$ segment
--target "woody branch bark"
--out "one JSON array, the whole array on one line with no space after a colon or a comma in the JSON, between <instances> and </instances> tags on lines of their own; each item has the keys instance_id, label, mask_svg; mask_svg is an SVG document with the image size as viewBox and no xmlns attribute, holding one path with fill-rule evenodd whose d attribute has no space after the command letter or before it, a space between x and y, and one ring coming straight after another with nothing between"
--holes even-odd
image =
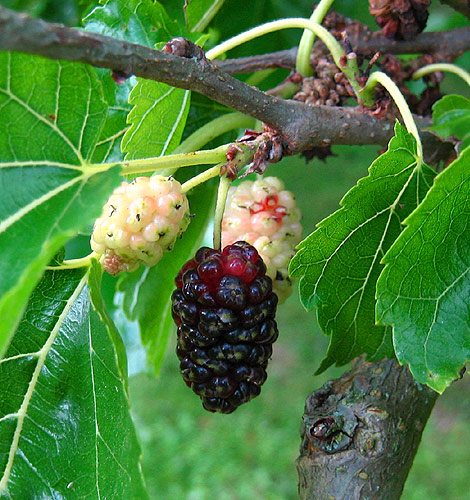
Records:
<instances>
[{"instance_id":1,"label":"woody branch bark","mask_svg":"<svg viewBox=\"0 0 470 500\"><path fill-rule=\"evenodd\" d=\"M414 380L407 366L399 366L395 360L385 360L375 363L367 363L360 357L354 364L353 369L338 379L330 381L307 398L301 431L302 441L297 466L299 477L299 500L399 500L421 439L422 433L438 395L430 389Z\"/></svg>"},{"instance_id":2,"label":"woody branch bark","mask_svg":"<svg viewBox=\"0 0 470 500\"><path fill-rule=\"evenodd\" d=\"M299 102L283 100L266 94L230 76L205 59L179 57L165 52L101 35L46 22L5 8L0 6L0 50L16 51L38 55L53 59L62 59L81 62L129 75L133 75L166 83L176 87L193 90L229 107L259 119L281 133L286 144L286 154L294 154L320 145L339 144L373 144L386 145L393 134L393 122L384 120L378 120L355 109L329 107L325 106L312 107ZM424 148L434 154L443 146L435 136L429 133L423 133ZM421 127L429 126L429 121L417 119Z\"/></svg>"}]
</instances>

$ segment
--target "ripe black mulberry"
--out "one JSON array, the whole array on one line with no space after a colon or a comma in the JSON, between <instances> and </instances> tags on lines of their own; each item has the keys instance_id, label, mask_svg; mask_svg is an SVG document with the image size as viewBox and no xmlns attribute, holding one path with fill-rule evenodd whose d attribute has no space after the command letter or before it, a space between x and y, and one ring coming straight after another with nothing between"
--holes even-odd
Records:
<instances>
[{"instance_id":1,"label":"ripe black mulberry","mask_svg":"<svg viewBox=\"0 0 470 500\"><path fill-rule=\"evenodd\" d=\"M178 327L177 354L180 361L180 370L185 383L201 398L204 409L212 412L231 413L239 406L260 394L261 388L267 377L266 368L272 353L272 345L278 336L277 324L274 319L278 300L272 289L272 280L266 273L266 267L256 249L245 241L239 241L219 251L205 247L198 250L195 257L184 265L175 280L177 288L172 294L172 315Z\"/></svg>"}]
</instances>

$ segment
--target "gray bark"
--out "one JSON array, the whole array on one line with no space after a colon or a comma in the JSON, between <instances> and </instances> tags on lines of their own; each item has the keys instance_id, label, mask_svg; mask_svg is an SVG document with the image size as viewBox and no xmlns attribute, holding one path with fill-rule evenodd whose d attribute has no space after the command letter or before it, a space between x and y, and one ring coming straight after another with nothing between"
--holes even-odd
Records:
<instances>
[{"instance_id":1,"label":"gray bark","mask_svg":"<svg viewBox=\"0 0 470 500\"><path fill-rule=\"evenodd\" d=\"M286 100L266 94L220 70L217 66L206 59L180 57L140 45L130 43L110 37L50 23L21 14L0 6L0 50L18 51L54 59L62 59L82 62L98 67L110 69L120 75L134 75L166 83L176 87L197 91L213 100L260 120L279 132L283 140L285 154L296 154L314 147L334 144L351 145L380 144L385 147L394 133L393 120L379 120L359 109L324 106L309 106L297 101ZM423 130L422 139L426 156L434 158L447 157L452 146L441 141L433 134ZM429 120L416 117L417 125L422 129L430 126Z\"/></svg>"},{"instance_id":2,"label":"gray bark","mask_svg":"<svg viewBox=\"0 0 470 500\"><path fill-rule=\"evenodd\" d=\"M385 360L375 363L367 363L359 359L352 370L346 373L339 379L330 381L307 398L301 431L302 440L297 465L299 476L299 496L301 500L396 500L400 498L404 484L420 442L424 427L437 398L437 393L415 381L406 366L399 366L395 360Z\"/></svg>"}]
</instances>

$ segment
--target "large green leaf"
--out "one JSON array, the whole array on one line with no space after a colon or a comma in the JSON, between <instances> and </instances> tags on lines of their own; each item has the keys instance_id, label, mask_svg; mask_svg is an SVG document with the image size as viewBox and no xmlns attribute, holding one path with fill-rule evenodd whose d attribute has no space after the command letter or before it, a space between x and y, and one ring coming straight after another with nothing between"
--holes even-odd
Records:
<instances>
[{"instance_id":1,"label":"large green leaf","mask_svg":"<svg viewBox=\"0 0 470 500\"><path fill-rule=\"evenodd\" d=\"M0 252L0 318L0 358L3 353L20 318L28 297L41 275L44 267L58 249L81 228L98 216L109 194L118 183L118 167L107 171L90 166L87 161L91 158L107 112L101 85L92 69L80 64L54 61L19 54L1 53L0 58L0 107L2 118L0 130Z\"/></svg>"},{"instance_id":2,"label":"large green leaf","mask_svg":"<svg viewBox=\"0 0 470 500\"><path fill-rule=\"evenodd\" d=\"M190 31L198 31L202 32L207 26L226 0L186 0L184 7L187 26Z\"/></svg>"},{"instance_id":3,"label":"large green leaf","mask_svg":"<svg viewBox=\"0 0 470 500\"><path fill-rule=\"evenodd\" d=\"M171 314L171 302L170 297L175 287L174 280L179 270L185 262L193 257L201 244L212 214L216 191L216 183L206 183L194 189L189 198L191 210L195 215L180 241L178 241L171 253L165 253L158 265L152 268L141 268L136 272L125 275L120 281L119 290L124 293L121 299L124 311L130 320L138 320L142 341L147 350L147 357L154 367L156 373L159 372L166 350L168 340L173 330L173 322Z\"/></svg>"},{"instance_id":4,"label":"large green leaf","mask_svg":"<svg viewBox=\"0 0 470 500\"><path fill-rule=\"evenodd\" d=\"M122 148L126 153L126 159L131 159L162 156L169 154L179 145L188 114L190 102L190 91L172 87L162 83L149 80L138 79L138 83L133 89L130 95L129 102L134 106L128 117L128 122L131 126L126 132L122 141Z\"/></svg>"},{"instance_id":5,"label":"large green leaf","mask_svg":"<svg viewBox=\"0 0 470 500\"><path fill-rule=\"evenodd\" d=\"M454 136L458 139L463 141L462 148L463 149L470 144L470 100L462 96L456 95L447 95L435 103L433 107L433 125L432 129L436 131L439 135L445 138L450 136Z\"/></svg>"},{"instance_id":6,"label":"large green leaf","mask_svg":"<svg viewBox=\"0 0 470 500\"><path fill-rule=\"evenodd\" d=\"M117 368L115 351L106 327L91 305L85 270L47 271L30 299L26 312L5 358L0 363L0 497L9 499L56 498L71 500L84 498L129 499L143 500L147 498L140 470L140 450L130 416L128 402L122 379Z\"/></svg>"},{"instance_id":7,"label":"large green leaf","mask_svg":"<svg viewBox=\"0 0 470 500\"><path fill-rule=\"evenodd\" d=\"M318 320L323 331L332 337L327 355L318 371L322 371L334 363L341 366L360 354L366 353L370 359L379 359L385 356L393 356L390 327L375 325L375 295L376 281L382 269L381 259L401 231L401 223L416 207L431 185L434 173L431 169L417 160L416 141L401 125L397 124L395 137L390 141L388 151L375 160L369 170L369 175L359 181L357 185L347 193L341 202L342 208L321 222L317 230L299 245L299 250L290 265L291 275L300 277L300 292L303 305L308 309L317 308Z\"/></svg>"},{"instance_id":8,"label":"large green leaf","mask_svg":"<svg viewBox=\"0 0 470 500\"><path fill-rule=\"evenodd\" d=\"M417 380L441 392L457 377L461 369L470 356L470 171L470 148L466 148L460 157L438 176L423 202L405 221L407 227L382 260L386 265L377 284L377 317L383 322L393 326L393 336L396 353L400 362L409 363L411 371Z\"/></svg>"}]
</instances>

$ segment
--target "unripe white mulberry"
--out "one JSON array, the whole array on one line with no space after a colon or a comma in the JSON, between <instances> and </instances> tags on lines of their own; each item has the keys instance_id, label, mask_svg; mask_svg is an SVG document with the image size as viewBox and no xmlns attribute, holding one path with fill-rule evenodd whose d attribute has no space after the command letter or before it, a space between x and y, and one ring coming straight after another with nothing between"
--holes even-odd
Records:
<instances>
[{"instance_id":1,"label":"unripe white mulberry","mask_svg":"<svg viewBox=\"0 0 470 500\"><path fill-rule=\"evenodd\" d=\"M98 254L104 255L103 268L114 275L124 271L132 271L138 268L140 262L148 266L153 266L161 259L163 252L171 250L177 237L186 229L189 223L189 205L186 195L182 192L180 183L173 178L156 175L151 177L138 177L131 182L123 182L113 193L104 207L101 215L95 222L91 240L91 248Z\"/></svg>"},{"instance_id":2,"label":"unripe white mulberry","mask_svg":"<svg viewBox=\"0 0 470 500\"><path fill-rule=\"evenodd\" d=\"M256 248L267 267L267 274L273 279L273 288L281 303L292 293L292 283L288 275L288 265L295 252L295 246L301 241L302 229L300 222L300 211L297 207L293 194L285 190L283 182L275 177L267 177L253 181L245 181L238 185L229 189L222 225L222 246L224 247L240 240L246 241Z\"/></svg>"}]
</instances>

